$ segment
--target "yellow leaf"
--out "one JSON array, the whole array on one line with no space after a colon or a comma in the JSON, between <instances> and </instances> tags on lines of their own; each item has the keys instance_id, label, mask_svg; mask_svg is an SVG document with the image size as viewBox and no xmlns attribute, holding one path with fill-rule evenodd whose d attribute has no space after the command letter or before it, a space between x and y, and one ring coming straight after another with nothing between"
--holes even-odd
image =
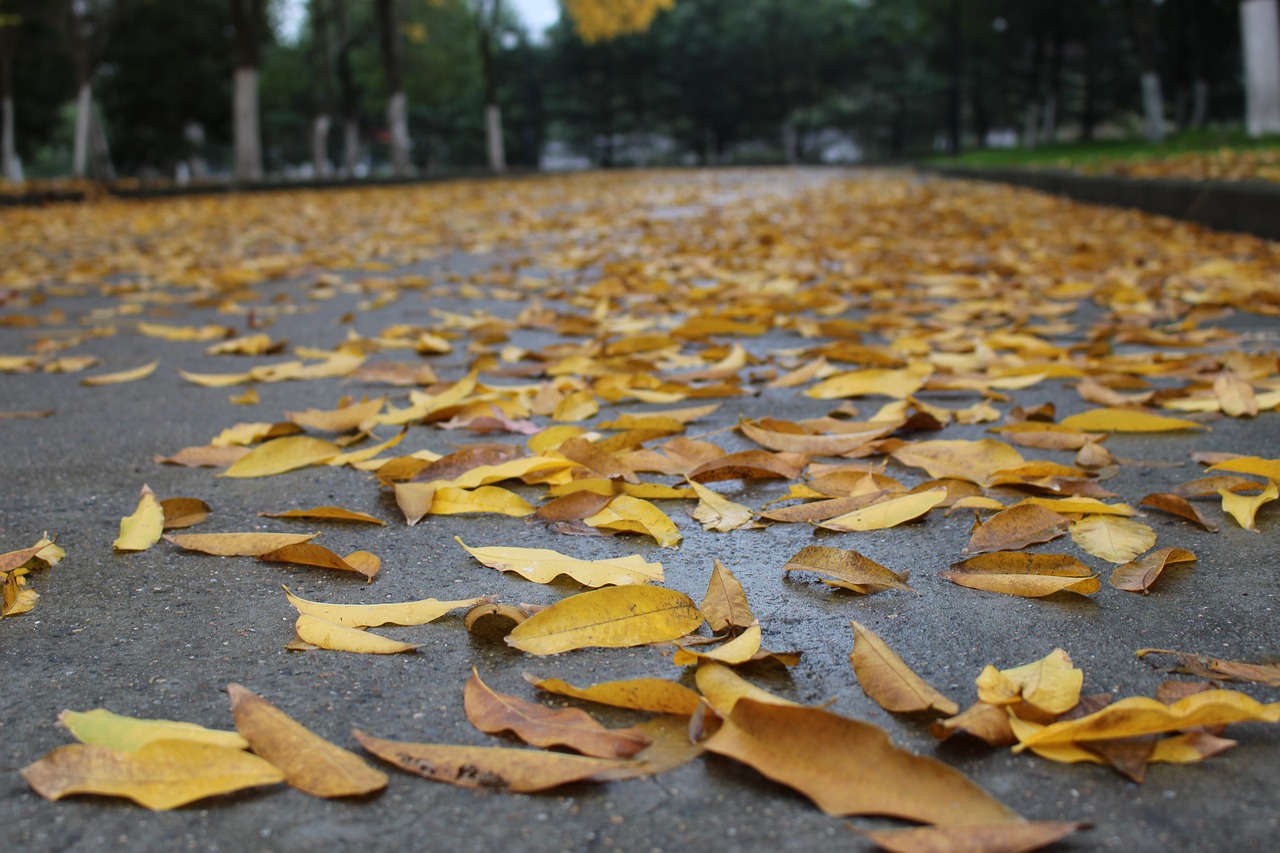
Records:
<instances>
[{"instance_id":1,"label":"yellow leaf","mask_svg":"<svg viewBox=\"0 0 1280 853\"><path fill-rule=\"evenodd\" d=\"M579 390L566 395L556 406L552 415L553 421L574 423L588 420L599 413L599 404L594 394L585 390Z\"/></svg>"},{"instance_id":2,"label":"yellow leaf","mask_svg":"<svg viewBox=\"0 0 1280 853\"><path fill-rule=\"evenodd\" d=\"M141 719L119 715L100 708L85 712L62 711L57 718L80 742L126 751L135 751L155 741L178 740L211 744L236 749L248 749L248 743L238 733L209 729L187 722Z\"/></svg>"},{"instance_id":3,"label":"yellow leaf","mask_svg":"<svg viewBox=\"0 0 1280 853\"><path fill-rule=\"evenodd\" d=\"M285 591L289 601L299 613L347 627L376 627L388 624L412 626L430 623L451 611L492 600L487 596L461 600L441 601L431 598L416 601L365 605L342 605L317 602L297 597L286 586Z\"/></svg>"},{"instance_id":4,"label":"yellow leaf","mask_svg":"<svg viewBox=\"0 0 1280 853\"><path fill-rule=\"evenodd\" d=\"M691 513L693 518L701 523L705 530L721 532L727 532L745 527L751 524L753 517L753 512L749 507L733 502L717 492L695 481L688 482L699 498L699 503Z\"/></svg>"},{"instance_id":5,"label":"yellow leaf","mask_svg":"<svg viewBox=\"0 0 1280 853\"><path fill-rule=\"evenodd\" d=\"M1280 495L1276 481L1270 479L1262 492L1255 496L1248 496L1234 493L1220 488L1218 492L1222 499L1223 510L1232 516L1242 528L1257 532L1256 514L1263 505L1277 499Z\"/></svg>"},{"instance_id":6,"label":"yellow leaf","mask_svg":"<svg viewBox=\"0 0 1280 853\"><path fill-rule=\"evenodd\" d=\"M1172 418L1137 410L1117 408L1100 408L1086 411L1066 418L1061 421L1061 426L1078 431L1117 432L1158 432L1188 429L1200 430L1206 428L1197 422L1184 419Z\"/></svg>"},{"instance_id":7,"label":"yellow leaf","mask_svg":"<svg viewBox=\"0 0 1280 853\"><path fill-rule=\"evenodd\" d=\"M1252 417L1258 414L1259 406L1254 390L1248 382L1232 371L1223 371L1214 381L1213 390L1223 413L1231 417Z\"/></svg>"},{"instance_id":8,"label":"yellow leaf","mask_svg":"<svg viewBox=\"0 0 1280 853\"><path fill-rule=\"evenodd\" d=\"M1071 524L1070 529L1072 540L1083 550L1106 561L1118 564L1129 562L1155 545L1156 537L1154 530L1147 525L1128 518L1100 515L1091 515Z\"/></svg>"},{"instance_id":9,"label":"yellow leaf","mask_svg":"<svg viewBox=\"0 0 1280 853\"><path fill-rule=\"evenodd\" d=\"M368 514L349 510L335 506L322 506L311 509L298 509L275 513L265 512L258 513L259 516L277 518L319 520L328 521L385 525L384 521Z\"/></svg>"},{"instance_id":10,"label":"yellow leaf","mask_svg":"<svg viewBox=\"0 0 1280 853\"><path fill-rule=\"evenodd\" d=\"M627 647L674 640L695 630L703 621L703 616L689 597L681 592L658 587L629 585L598 589L571 596L535 614L516 627L505 639L508 644L532 654L545 655L586 647Z\"/></svg>"},{"instance_id":11,"label":"yellow leaf","mask_svg":"<svg viewBox=\"0 0 1280 853\"><path fill-rule=\"evenodd\" d=\"M289 436L269 441L255 448L235 462L219 476L230 478L252 478L270 476L324 463L341 453L341 449L335 444L308 436Z\"/></svg>"},{"instance_id":12,"label":"yellow leaf","mask_svg":"<svg viewBox=\"0 0 1280 853\"><path fill-rule=\"evenodd\" d=\"M137 324L137 331L144 336L174 342L208 342L226 338L233 331L226 327L217 325L193 326L173 326L142 321Z\"/></svg>"},{"instance_id":13,"label":"yellow leaf","mask_svg":"<svg viewBox=\"0 0 1280 853\"><path fill-rule=\"evenodd\" d=\"M1043 659L1007 670L998 670L993 666L987 666L976 680L979 700L990 705L1011 705L1021 701L1050 714L1062 714L1079 704L1084 671L1075 668L1069 655L1063 649L1056 649Z\"/></svg>"},{"instance_id":14,"label":"yellow leaf","mask_svg":"<svg viewBox=\"0 0 1280 853\"><path fill-rule=\"evenodd\" d=\"M896 748L883 730L864 722L847 719L818 708L794 707L758 702L745 697L738 700L721 728L705 743L708 750L748 764L766 776L800 791L831 816L874 814L944 825L977 825L1020 821L1019 817L954 768L943 763Z\"/></svg>"},{"instance_id":15,"label":"yellow leaf","mask_svg":"<svg viewBox=\"0 0 1280 853\"><path fill-rule=\"evenodd\" d=\"M484 565L502 571L510 571L537 583L549 583L561 575L566 575L587 586L596 587L611 585L640 584L663 581L663 564L645 562L639 555L592 561L581 560L551 550L508 547L489 547L471 548L456 536L455 541Z\"/></svg>"},{"instance_id":16,"label":"yellow leaf","mask_svg":"<svg viewBox=\"0 0 1280 853\"><path fill-rule=\"evenodd\" d=\"M1042 506L1023 503L998 512L973 531L968 546L964 549L966 553L980 553L992 551L1016 550L1031 544L1043 543L1061 536L1069 523L1068 519Z\"/></svg>"},{"instance_id":17,"label":"yellow leaf","mask_svg":"<svg viewBox=\"0 0 1280 853\"><path fill-rule=\"evenodd\" d=\"M151 375L158 368L159 361L154 361L139 367L122 371L88 377L80 380L80 385L93 387L107 385L127 383L145 378Z\"/></svg>"},{"instance_id":18,"label":"yellow leaf","mask_svg":"<svg viewBox=\"0 0 1280 853\"><path fill-rule=\"evenodd\" d=\"M355 404L334 410L324 410L310 409L299 412L285 412L287 419L306 429L328 432L347 432L358 428L372 421L378 414L385 403L385 398L380 397L373 400Z\"/></svg>"},{"instance_id":19,"label":"yellow leaf","mask_svg":"<svg viewBox=\"0 0 1280 853\"><path fill-rule=\"evenodd\" d=\"M1055 498L1032 497L1024 499L1018 504L1032 504L1046 508L1058 514L1086 514L1132 516L1137 514L1136 510L1128 504L1109 504L1094 498L1081 497Z\"/></svg>"},{"instance_id":20,"label":"yellow leaf","mask_svg":"<svg viewBox=\"0 0 1280 853\"><path fill-rule=\"evenodd\" d=\"M1233 458L1219 462L1209 467L1207 471L1227 471L1264 477L1273 481L1280 481L1280 459L1268 459L1255 456Z\"/></svg>"},{"instance_id":21,"label":"yellow leaf","mask_svg":"<svg viewBox=\"0 0 1280 853\"><path fill-rule=\"evenodd\" d=\"M940 440L912 443L895 451L890 455L901 464L922 468L933 478L951 478L965 480L987 486L996 472L1021 466L1026 461L1012 445L990 439L975 440Z\"/></svg>"},{"instance_id":22,"label":"yellow leaf","mask_svg":"<svg viewBox=\"0 0 1280 853\"><path fill-rule=\"evenodd\" d=\"M526 673L524 679L540 690L574 698L627 709L667 714L691 715L701 702L698 694L676 682L653 678L642 678L599 683L584 688L576 687L559 679L538 679Z\"/></svg>"},{"instance_id":23,"label":"yellow leaf","mask_svg":"<svg viewBox=\"0 0 1280 853\"><path fill-rule=\"evenodd\" d=\"M758 623L749 627L740 635L708 651L701 651L692 646L680 646L671 660L677 666L693 664L703 660L732 665L741 664L751 660L760 651L762 636L760 627Z\"/></svg>"},{"instance_id":24,"label":"yellow leaf","mask_svg":"<svg viewBox=\"0 0 1280 853\"><path fill-rule=\"evenodd\" d=\"M891 853L1025 853L1051 845L1075 832L1089 828L1088 824L1068 822L1030 821L980 826L944 826L858 831L880 848Z\"/></svg>"},{"instance_id":25,"label":"yellow leaf","mask_svg":"<svg viewBox=\"0 0 1280 853\"><path fill-rule=\"evenodd\" d=\"M965 587L991 592L1026 597L1041 597L1064 591L1088 595L1099 591L1100 583L1090 568L1073 557L1060 554L1021 554L1009 551L979 555L951 565L955 571L939 573L939 577Z\"/></svg>"},{"instance_id":26,"label":"yellow leaf","mask_svg":"<svg viewBox=\"0 0 1280 853\"><path fill-rule=\"evenodd\" d=\"M21 771L23 778L43 797L53 800L79 793L124 797L152 810L169 810L204 798L283 781L285 775L268 761L233 747L180 740L158 740L135 751L119 751L102 746L78 744L60 747Z\"/></svg>"},{"instance_id":27,"label":"yellow leaf","mask_svg":"<svg viewBox=\"0 0 1280 853\"><path fill-rule=\"evenodd\" d=\"M203 522L207 519L211 511L210 506L203 501L195 498L184 498L180 497L165 499L160 502L164 514L163 525L163 530L184 529Z\"/></svg>"},{"instance_id":28,"label":"yellow leaf","mask_svg":"<svg viewBox=\"0 0 1280 853\"><path fill-rule=\"evenodd\" d=\"M163 533L165 520L165 512L154 492L144 483L135 513L122 519L120 523L120 534L113 543L115 550L134 552L146 550L159 541Z\"/></svg>"},{"instance_id":29,"label":"yellow leaf","mask_svg":"<svg viewBox=\"0 0 1280 853\"><path fill-rule=\"evenodd\" d=\"M538 750L399 742L378 739L356 729L352 734L366 751L393 765L431 780L468 788L479 788L492 791L535 792L574 782L586 781L606 771L629 767L630 762Z\"/></svg>"},{"instance_id":30,"label":"yellow leaf","mask_svg":"<svg viewBox=\"0 0 1280 853\"><path fill-rule=\"evenodd\" d=\"M1170 705L1145 697L1131 697L1117 701L1092 714L1073 720L1057 722L1031 733L1012 749L1015 753L1029 748L1143 736L1203 727L1220 726L1238 722L1280 722L1280 703L1261 704L1241 692L1227 690L1209 690L1193 694Z\"/></svg>"},{"instance_id":31,"label":"yellow leaf","mask_svg":"<svg viewBox=\"0 0 1280 853\"><path fill-rule=\"evenodd\" d=\"M259 559L265 562L279 562L318 568L355 572L364 576L370 582L380 569L380 560L367 552L354 552L346 558L342 557L325 547L308 542L291 544L257 555Z\"/></svg>"},{"instance_id":32,"label":"yellow leaf","mask_svg":"<svg viewBox=\"0 0 1280 853\"><path fill-rule=\"evenodd\" d=\"M719 559L713 559L713 571L709 581L707 593L699 607L712 631L718 632L731 628L747 628L758 623L750 609L743 587L730 570L726 568Z\"/></svg>"},{"instance_id":33,"label":"yellow leaf","mask_svg":"<svg viewBox=\"0 0 1280 853\"><path fill-rule=\"evenodd\" d=\"M935 488L923 492L892 498L820 523L818 527L839 531L867 531L891 528L922 516L947 499L947 489Z\"/></svg>"},{"instance_id":34,"label":"yellow leaf","mask_svg":"<svg viewBox=\"0 0 1280 853\"><path fill-rule=\"evenodd\" d=\"M758 702L770 702L782 705L798 707L798 703L793 702L764 690L748 682L728 667L714 662L706 662L699 666L695 675L697 687L717 714L726 718L740 699L748 698Z\"/></svg>"},{"instance_id":35,"label":"yellow leaf","mask_svg":"<svg viewBox=\"0 0 1280 853\"><path fill-rule=\"evenodd\" d=\"M888 711L902 713L914 713L932 709L951 716L959 712L959 705L936 690L919 677L880 637L856 621L850 621L855 637L855 644L849 658L859 683L867 695Z\"/></svg>"},{"instance_id":36,"label":"yellow leaf","mask_svg":"<svg viewBox=\"0 0 1280 853\"><path fill-rule=\"evenodd\" d=\"M624 494L616 497L602 510L583 520L589 526L616 531L641 533L651 536L661 547L674 548L680 543L682 537L674 523L666 514L647 501Z\"/></svg>"},{"instance_id":37,"label":"yellow leaf","mask_svg":"<svg viewBox=\"0 0 1280 853\"><path fill-rule=\"evenodd\" d=\"M929 365L921 363L901 369L865 369L841 373L817 383L804 392L806 396L816 399L831 399L870 395L880 395L903 399L910 396L920 389L933 371Z\"/></svg>"},{"instance_id":38,"label":"yellow leaf","mask_svg":"<svg viewBox=\"0 0 1280 853\"><path fill-rule=\"evenodd\" d=\"M1112 586L1127 591L1146 593L1167 566L1179 563L1193 562L1197 559L1193 553L1180 548L1165 548L1150 554L1140 559L1117 566L1109 581Z\"/></svg>"},{"instance_id":39,"label":"yellow leaf","mask_svg":"<svg viewBox=\"0 0 1280 853\"><path fill-rule=\"evenodd\" d=\"M305 642L323 649L364 654L396 654L414 650L418 646L397 641L356 628L342 625L302 613L301 612L294 626L299 638Z\"/></svg>"},{"instance_id":40,"label":"yellow leaf","mask_svg":"<svg viewBox=\"0 0 1280 853\"><path fill-rule=\"evenodd\" d=\"M449 487L442 487L435 489L429 511L433 515L446 515L470 513L490 513L516 517L524 517L534 513L537 509L514 492L495 486L482 486L472 489Z\"/></svg>"},{"instance_id":41,"label":"yellow leaf","mask_svg":"<svg viewBox=\"0 0 1280 853\"><path fill-rule=\"evenodd\" d=\"M186 550L196 551L217 556L256 556L291 545L305 543L319 535L318 533L304 534L247 533L196 534L176 534L163 537L168 541Z\"/></svg>"},{"instance_id":42,"label":"yellow leaf","mask_svg":"<svg viewBox=\"0 0 1280 853\"><path fill-rule=\"evenodd\" d=\"M319 797L359 796L383 789L389 780L385 774L369 766L357 756L326 741L299 724L266 700L238 684L231 684L226 688L231 701L237 730L247 739L253 751L282 770L288 784L304 792Z\"/></svg>"}]
</instances>

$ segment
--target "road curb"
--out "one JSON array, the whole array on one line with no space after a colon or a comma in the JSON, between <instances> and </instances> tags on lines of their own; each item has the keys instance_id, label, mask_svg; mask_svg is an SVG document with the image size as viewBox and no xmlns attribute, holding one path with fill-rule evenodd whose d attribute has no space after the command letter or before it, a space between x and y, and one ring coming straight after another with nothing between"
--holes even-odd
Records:
<instances>
[{"instance_id":1,"label":"road curb","mask_svg":"<svg viewBox=\"0 0 1280 853\"><path fill-rule=\"evenodd\" d=\"M1131 208L1205 225L1217 229L1241 232L1272 240L1280 240L1280 184L1258 181L1198 181L1182 179L1145 179L1116 176L1092 176L1057 170L943 167L929 167L922 171L950 178L971 179L1022 186L1091 203Z\"/></svg>"}]
</instances>

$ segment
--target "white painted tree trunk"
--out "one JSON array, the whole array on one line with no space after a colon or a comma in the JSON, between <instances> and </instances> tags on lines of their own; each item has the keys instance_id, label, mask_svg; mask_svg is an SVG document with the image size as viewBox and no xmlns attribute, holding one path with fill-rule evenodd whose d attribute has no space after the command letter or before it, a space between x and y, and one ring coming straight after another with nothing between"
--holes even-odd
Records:
<instances>
[{"instance_id":1,"label":"white painted tree trunk","mask_svg":"<svg viewBox=\"0 0 1280 853\"><path fill-rule=\"evenodd\" d=\"M387 117L389 136L390 157L394 176L405 177L412 174L411 141L408 128L407 107L407 99L404 91L398 91L391 96L387 104Z\"/></svg>"},{"instance_id":2,"label":"white painted tree trunk","mask_svg":"<svg viewBox=\"0 0 1280 853\"><path fill-rule=\"evenodd\" d=\"M343 144L343 168L345 177L350 178L356 177L356 171L359 159L359 130L358 123L353 120L348 120L344 122Z\"/></svg>"},{"instance_id":3,"label":"white painted tree trunk","mask_svg":"<svg viewBox=\"0 0 1280 853\"><path fill-rule=\"evenodd\" d=\"M504 146L501 109L498 104L491 103L486 106L485 116L489 166L492 171L497 173L506 172L505 148Z\"/></svg>"},{"instance_id":4,"label":"white painted tree trunk","mask_svg":"<svg viewBox=\"0 0 1280 853\"><path fill-rule=\"evenodd\" d=\"M314 116L312 128L312 163L315 177L326 178L332 174L332 167L328 155L328 138L331 121L329 115L322 113Z\"/></svg>"},{"instance_id":5,"label":"white painted tree trunk","mask_svg":"<svg viewBox=\"0 0 1280 853\"><path fill-rule=\"evenodd\" d=\"M258 95L258 72L256 68L240 67L235 69L233 100L233 130L235 163L232 176L238 181L259 181L263 175L262 149L259 122Z\"/></svg>"},{"instance_id":6,"label":"white painted tree trunk","mask_svg":"<svg viewBox=\"0 0 1280 853\"><path fill-rule=\"evenodd\" d=\"M1246 95L1246 123L1248 134L1253 137L1280 132L1280 15L1277 11L1277 0L1243 0L1240 6Z\"/></svg>"},{"instance_id":7,"label":"white painted tree trunk","mask_svg":"<svg viewBox=\"0 0 1280 853\"><path fill-rule=\"evenodd\" d=\"M1158 72L1149 71L1142 74L1141 81L1145 139L1149 142L1162 142L1165 137L1164 110L1161 82Z\"/></svg>"},{"instance_id":8,"label":"white painted tree trunk","mask_svg":"<svg viewBox=\"0 0 1280 853\"><path fill-rule=\"evenodd\" d=\"M1043 109L1040 126L1040 141L1046 144L1053 144L1056 140L1056 114L1057 100L1055 96L1049 95L1046 99Z\"/></svg>"},{"instance_id":9,"label":"white painted tree trunk","mask_svg":"<svg viewBox=\"0 0 1280 853\"><path fill-rule=\"evenodd\" d=\"M92 94L91 85L86 82L80 86L78 93L73 148L72 177L85 178L88 172L89 137L92 114Z\"/></svg>"},{"instance_id":10,"label":"white painted tree trunk","mask_svg":"<svg viewBox=\"0 0 1280 853\"><path fill-rule=\"evenodd\" d=\"M18 183L22 182L23 176L16 150L14 124L15 120L14 103L12 96L5 96L0 102L0 178L11 182Z\"/></svg>"},{"instance_id":11,"label":"white painted tree trunk","mask_svg":"<svg viewBox=\"0 0 1280 853\"><path fill-rule=\"evenodd\" d=\"M92 176L99 180L114 181L116 177L113 164L111 159L105 125L98 110L94 109L91 114L89 141L91 170Z\"/></svg>"},{"instance_id":12,"label":"white painted tree trunk","mask_svg":"<svg viewBox=\"0 0 1280 853\"><path fill-rule=\"evenodd\" d=\"M783 149L784 162L789 165L795 165L799 160L798 137L794 117L789 115L783 122L781 128L781 142Z\"/></svg>"}]
</instances>

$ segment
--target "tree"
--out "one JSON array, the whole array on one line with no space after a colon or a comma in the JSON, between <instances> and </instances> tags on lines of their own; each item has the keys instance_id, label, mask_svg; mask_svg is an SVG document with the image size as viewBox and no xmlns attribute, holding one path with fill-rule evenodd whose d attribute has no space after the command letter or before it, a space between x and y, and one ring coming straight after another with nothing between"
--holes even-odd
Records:
<instances>
[{"instance_id":1,"label":"tree","mask_svg":"<svg viewBox=\"0 0 1280 853\"><path fill-rule=\"evenodd\" d=\"M311 59L313 72L319 91L319 106L313 119L312 132L312 162L314 173L319 177L328 177L333 170L328 154L328 141L330 125L335 109L335 97L333 85L332 58L330 47L330 16L327 0L311 0L308 7L312 31Z\"/></svg>"},{"instance_id":2,"label":"tree","mask_svg":"<svg viewBox=\"0 0 1280 853\"><path fill-rule=\"evenodd\" d=\"M0 5L0 179L20 183L22 177L15 145L15 119L13 89L13 61L16 48L17 32L21 19L16 13L8 11L4 5Z\"/></svg>"},{"instance_id":3,"label":"tree","mask_svg":"<svg viewBox=\"0 0 1280 853\"><path fill-rule=\"evenodd\" d=\"M505 148L503 135L501 107L499 103L495 54L502 11L502 0L468 0L476 30L484 87L486 143L489 167L493 172L500 173L506 170Z\"/></svg>"},{"instance_id":4,"label":"tree","mask_svg":"<svg viewBox=\"0 0 1280 853\"><path fill-rule=\"evenodd\" d=\"M403 54L403 45L399 19L394 0L377 0L377 8L381 49L388 100L386 110L390 155L393 174L400 178L412 174L411 141L408 126L408 109L402 74Z\"/></svg>"},{"instance_id":5,"label":"tree","mask_svg":"<svg viewBox=\"0 0 1280 853\"><path fill-rule=\"evenodd\" d=\"M1255 137L1270 133L1280 133L1280 18L1277 14L1277 0L1242 0L1240 7L1240 20L1244 50L1244 59L1246 86L1246 124L1249 135Z\"/></svg>"},{"instance_id":6,"label":"tree","mask_svg":"<svg viewBox=\"0 0 1280 853\"><path fill-rule=\"evenodd\" d=\"M259 70L261 55L260 45L265 23L264 0L230 0L234 65L233 116L234 161L233 176L237 181L255 182L263 177L262 143L259 116Z\"/></svg>"},{"instance_id":7,"label":"tree","mask_svg":"<svg viewBox=\"0 0 1280 853\"><path fill-rule=\"evenodd\" d=\"M102 179L112 179L114 175L104 130L95 111L93 96L94 75L106 40L110 15L114 10L112 0L63 0L48 8L57 16L65 45L71 57L77 87L76 112L72 165L72 176L79 178L89 175Z\"/></svg>"},{"instance_id":8,"label":"tree","mask_svg":"<svg viewBox=\"0 0 1280 853\"><path fill-rule=\"evenodd\" d=\"M1141 88L1144 123L1144 135L1148 142L1162 142L1165 136L1164 103L1160 74L1157 65L1158 39L1155 15L1156 8L1152 0L1128 0L1135 47L1141 72Z\"/></svg>"},{"instance_id":9,"label":"tree","mask_svg":"<svg viewBox=\"0 0 1280 853\"><path fill-rule=\"evenodd\" d=\"M673 9L675 0L564 0L563 7L573 21L578 35L587 43L611 40L623 35L643 33L649 29L658 12Z\"/></svg>"}]
</instances>

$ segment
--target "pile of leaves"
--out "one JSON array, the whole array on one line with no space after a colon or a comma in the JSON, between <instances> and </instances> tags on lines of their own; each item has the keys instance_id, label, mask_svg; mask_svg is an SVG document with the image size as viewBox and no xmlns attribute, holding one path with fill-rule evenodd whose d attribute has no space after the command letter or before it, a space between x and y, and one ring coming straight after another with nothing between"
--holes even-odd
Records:
<instances>
[{"instance_id":1,"label":"pile of leaves","mask_svg":"<svg viewBox=\"0 0 1280 853\"><path fill-rule=\"evenodd\" d=\"M493 542L457 543L482 564L541 584L566 578L589 589L542 609L483 597L337 606L284 593L298 613L291 650L411 655L415 646L368 630L383 625L423 625L459 609L469 631L492 625L511 647L537 657L586 648L674 644L673 662L693 669L697 692L675 681L573 686L535 677L539 690L666 716L621 733L488 688L477 673L466 686L468 717L485 732L513 731L531 745L575 748L588 756L399 743L356 733L368 752L430 779L517 791L655 773L710 749L805 792L830 814L888 814L938 826L1024 824L951 768L899 750L874 726L764 693L731 670L761 660L792 666L804 650L771 651L732 571L716 562L704 600L663 586L663 567L634 553L640 542L678 549L689 525L732 536L770 525L809 525L849 544L867 532L902 527L923 538L954 513L974 519L968 542L943 577L960 596L1095 596L1105 589L1158 594L1160 579L1195 562L1193 550L1162 545L1146 516L1173 517L1205 537L1227 524L1258 532L1278 491L1280 460L1243 452L1197 451L1193 441L1223 419L1272 417L1280 404L1278 355L1217 322L1239 312L1267 320L1280 314L1273 245L1117 211L1088 211L1092 227L1061 240L1061 223L1084 209L1013 189L901 179L723 173L700 176L648 174L333 193L100 204L3 213L10 241L0 249L1 324L33 336L27 352L0 355L0 372L61 374L98 367L93 341L122 333L205 348L209 369L181 371L192 393L268 410L275 382L344 383L344 389L306 409L237 422L195 447L157 449L157 463L207 468L236 481L341 469L399 518L328 505L263 512L283 524L430 524L438 515L495 515ZM1137 780L1151 761L1196 762L1232 745L1219 730L1233 721L1276 722L1280 707L1205 685L1169 687L1154 698L1081 696L1083 675L1062 651L1020 668L983 671L968 710L926 684L872 631L854 622L853 668L864 691L889 711L932 714L940 738L958 733L1059 761L1104 763ZM214 511L201 497L162 499L146 486L113 545L122 553L161 547L380 578L382 559L363 550L342 554L299 532L191 532ZM47 782L49 761L59 778L124 778L152 759L179 775L201 765L165 734L139 751L83 735L88 746L55 753L23 772L41 793L118 792L161 808L137 792ZM912 594L908 575L849 548L810 545L777 565L778 572L811 573L846 595ZM1108 488L1126 470L1151 465L1115 449L1115 435L1184 442L1202 471L1167 490L1119 496ZM293 344L270 333L273 323L337 297L357 301L341 344ZM571 536L615 536L617 557L589 562L557 550L508 547L529 522ZM45 543L4 556L6 616L35 605L24 572L51 564ZM246 691L231 688L240 734L265 762L245 767L244 785L295 779L240 721ZM899 788L848 777L848 757L871 749L902 766ZM455 251L491 259L488 269L441 280L403 268ZM1179 653L1213 678L1275 683L1271 667ZM148 381L164 364L116 364L82 381L88 387ZM1030 389L1068 386L1079 396L1070 412L1024 402ZM71 318L54 299L105 294L116 301ZM219 323L169 323L178 311L218 310ZM724 408L740 415L730 427L694 432ZM609 756L557 738L583 729ZM430 322L405 322L413 301L429 301ZM1076 824L1052 824L1035 843L1049 843ZM919 809L922 801L953 804L945 815ZM397 311L396 321L370 328L382 308ZM2 414L56 418L55 409Z\"/></svg>"}]
</instances>

